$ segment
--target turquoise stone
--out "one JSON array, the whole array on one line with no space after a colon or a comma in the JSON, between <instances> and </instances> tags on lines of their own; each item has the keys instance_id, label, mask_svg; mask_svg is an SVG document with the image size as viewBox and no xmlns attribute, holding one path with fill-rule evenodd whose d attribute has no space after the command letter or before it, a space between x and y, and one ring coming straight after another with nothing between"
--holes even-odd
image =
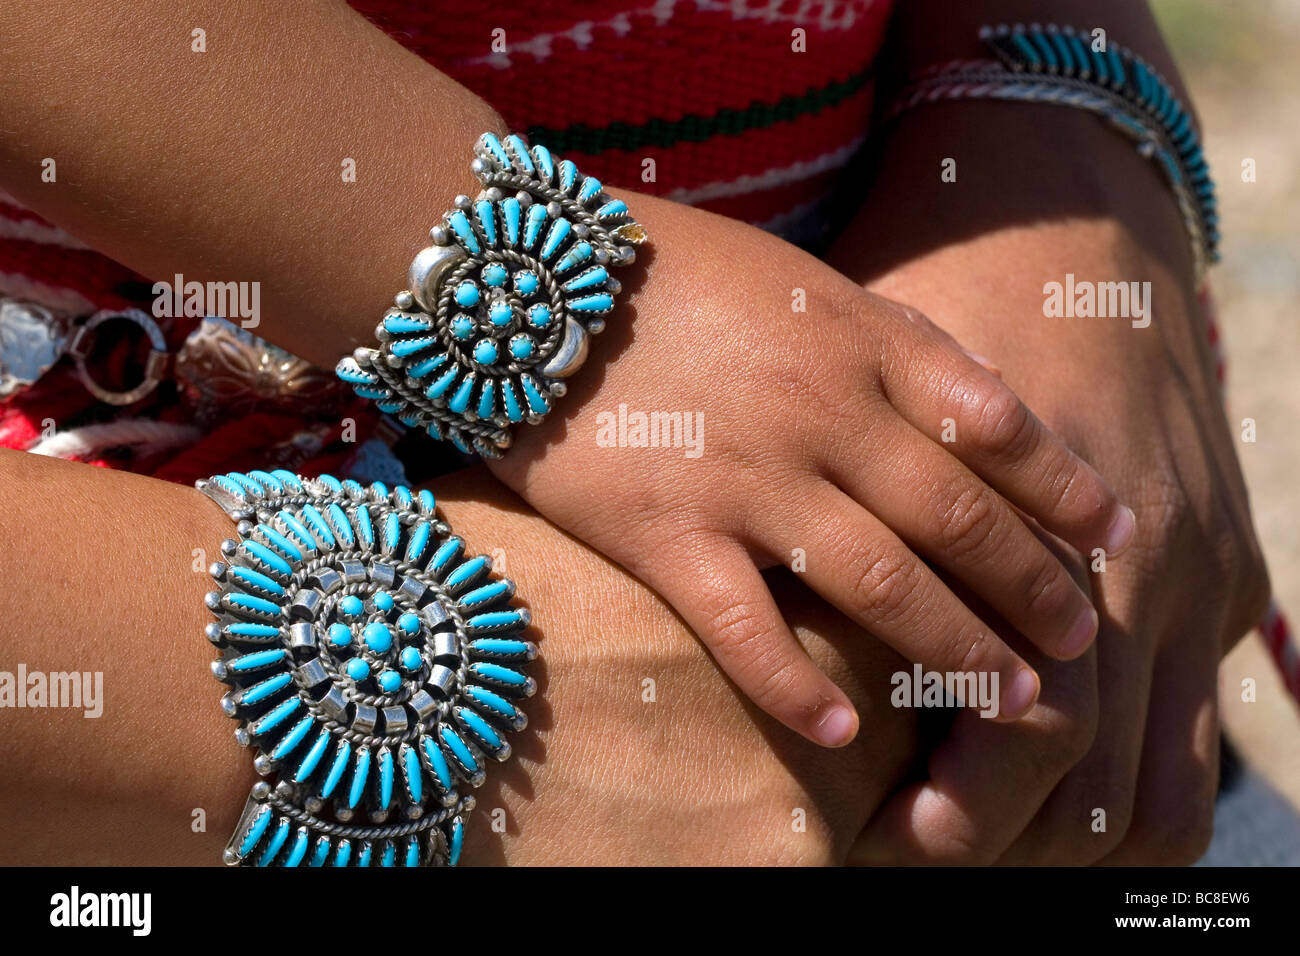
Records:
<instances>
[{"instance_id":1,"label":"turquoise stone","mask_svg":"<svg viewBox=\"0 0 1300 956\"><path fill-rule=\"evenodd\" d=\"M361 681L366 679L370 673L370 666L364 659L357 657L349 660L345 666L345 671L350 678L355 681Z\"/></svg>"},{"instance_id":2,"label":"turquoise stone","mask_svg":"<svg viewBox=\"0 0 1300 956\"><path fill-rule=\"evenodd\" d=\"M519 237L519 231L521 214L518 200L512 196L501 202L501 209L505 227L505 242L512 247L517 244Z\"/></svg>"},{"instance_id":3,"label":"turquoise stone","mask_svg":"<svg viewBox=\"0 0 1300 956\"><path fill-rule=\"evenodd\" d=\"M462 765L472 773L478 770L477 762L463 740L449 727L443 726L440 730L440 735L444 743Z\"/></svg>"},{"instance_id":4,"label":"turquoise stone","mask_svg":"<svg viewBox=\"0 0 1300 956\"><path fill-rule=\"evenodd\" d=\"M284 649L280 648L249 653L239 657L230 662L229 666L232 671L241 672L255 670L281 661L286 653Z\"/></svg>"},{"instance_id":5,"label":"turquoise stone","mask_svg":"<svg viewBox=\"0 0 1300 956\"><path fill-rule=\"evenodd\" d=\"M463 314L459 314L450 321L449 327L454 337L462 341L468 339L473 333L475 328L475 324L469 316Z\"/></svg>"},{"instance_id":6,"label":"turquoise stone","mask_svg":"<svg viewBox=\"0 0 1300 956\"><path fill-rule=\"evenodd\" d=\"M567 291L575 291L599 285L607 281L609 275L603 266L598 266L582 273L564 284L563 288Z\"/></svg>"},{"instance_id":7,"label":"turquoise stone","mask_svg":"<svg viewBox=\"0 0 1300 956\"><path fill-rule=\"evenodd\" d=\"M346 741L340 741L335 754L334 760L324 782L321 787L320 795L327 798L331 796L341 779L346 769L351 753L350 744Z\"/></svg>"},{"instance_id":8,"label":"turquoise stone","mask_svg":"<svg viewBox=\"0 0 1300 956\"><path fill-rule=\"evenodd\" d=\"M463 413L467 408L471 398L476 379L475 373L470 373L462 381L448 404L450 410L457 413Z\"/></svg>"},{"instance_id":9,"label":"turquoise stone","mask_svg":"<svg viewBox=\"0 0 1300 956\"><path fill-rule=\"evenodd\" d=\"M404 558L408 562L416 562L422 558L431 534L431 525L427 522L422 521L415 526L411 533Z\"/></svg>"},{"instance_id":10,"label":"turquoise stone","mask_svg":"<svg viewBox=\"0 0 1300 956\"><path fill-rule=\"evenodd\" d=\"M368 777L370 764L370 752L364 748L357 752L357 757L354 767L351 785L348 796L348 808L354 808L360 800Z\"/></svg>"},{"instance_id":11,"label":"turquoise stone","mask_svg":"<svg viewBox=\"0 0 1300 956\"><path fill-rule=\"evenodd\" d=\"M523 296L527 296L533 294L538 288L540 283L536 274L530 270L522 270L514 275L513 282L516 292Z\"/></svg>"},{"instance_id":12,"label":"turquoise stone","mask_svg":"<svg viewBox=\"0 0 1300 956\"><path fill-rule=\"evenodd\" d=\"M447 217L447 221L460 242L472 254L480 254L481 248L477 238L474 234L467 217L462 210L456 210Z\"/></svg>"},{"instance_id":13,"label":"turquoise stone","mask_svg":"<svg viewBox=\"0 0 1300 956\"><path fill-rule=\"evenodd\" d=\"M548 260L556 253L571 231L571 225L567 219L556 219L550 229L546 240L539 254L539 258L544 261Z\"/></svg>"},{"instance_id":14,"label":"turquoise stone","mask_svg":"<svg viewBox=\"0 0 1300 956\"><path fill-rule=\"evenodd\" d=\"M500 696L485 688L475 685L466 685L465 692L472 700L499 715L513 721L518 718L519 712L512 704Z\"/></svg>"},{"instance_id":15,"label":"turquoise stone","mask_svg":"<svg viewBox=\"0 0 1300 956\"><path fill-rule=\"evenodd\" d=\"M472 711L463 708L457 711L458 718L478 737L492 750L500 749L502 743L501 739L494 729L482 718Z\"/></svg>"},{"instance_id":16,"label":"turquoise stone","mask_svg":"<svg viewBox=\"0 0 1300 956\"><path fill-rule=\"evenodd\" d=\"M378 801L380 809L386 809L391 802L394 774L394 769L392 753L386 749L381 749L379 756L378 764L379 774L379 784Z\"/></svg>"},{"instance_id":17,"label":"turquoise stone","mask_svg":"<svg viewBox=\"0 0 1300 956\"><path fill-rule=\"evenodd\" d=\"M604 312L613 308L613 297L607 293L598 293L570 300L566 303L572 311L585 312Z\"/></svg>"},{"instance_id":18,"label":"turquoise stone","mask_svg":"<svg viewBox=\"0 0 1300 956\"><path fill-rule=\"evenodd\" d=\"M433 399L441 398L456 380L461 372L459 366L452 366L445 371L426 391L426 397Z\"/></svg>"},{"instance_id":19,"label":"turquoise stone","mask_svg":"<svg viewBox=\"0 0 1300 956\"><path fill-rule=\"evenodd\" d=\"M296 782L302 783L315 771L326 751L331 740L328 730L322 730L318 735L312 746L304 757L294 778Z\"/></svg>"},{"instance_id":20,"label":"turquoise stone","mask_svg":"<svg viewBox=\"0 0 1300 956\"><path fill-rule=\"evenodd\" d=\"M247 705L254 704L266 699L285 687L292 681L292 675L286 671L250 686L239 694L239 703Z\"/></svg>"},{"instance_id":21,"label":"turquoise stone","mask_svg":"<svg viewBox=\"0 0 1300 956\"><path fill-rule=\"evenodd\" d=\"M439 784L446 790L451 790L453 783L449 767L444 756L433 739L429 737L425 737L422 744L425 755Z\"/></svg>"},{"instance_id":22,"label":"turquoise stone","mask_svg":"<svg viewBox=\"0 0 1300 956\"><path fill-rule=\"evenodd\" d=\"M496 245L496 234L495 215L492 204L486 200L479 200L474 205L475 214L489 248Z\"/></svg>"},{"instance_id":23,"label":"turquoise stone","mask_svg":"<svg viewBox=\"0 0 1300 956\"><path fill-rule=\"evenodd\" d=\"M264 805L254 818L239 848L239 855L243 857L248 855L256 845L264 834L269 825L272 814L270 805Z\"/></svg>"},{"instance_id":24,"label":"turquoise stone","mask_svg":"<svg viewBox=\"0 0 1300 956\"><path fill-rule=\"evenodd\" d=\"M527 358L533 353L535 346L534 340L529 336L521 334L517 334L511 338L509 345L512 356L517 359L522 360Z\"/></svg>"},{"instance_id":25,"label":"turquoise stone","mask_svg":"<svg viewBox=\"0 0 1300 956\"><path fill-rule=\"evenodd\" d=\"M510 582L502 579L490 583L465 594L460 600L461 606L472 606L490 601L507 593L510 589Z\"/></svg>"},{"instance_id":26,"label":"turquoise stone","mask_svg":"<svg viewBox=\"0 0 1300 956\"><path fill-rule=\"evenodd\" d=\"M336 622L330 625L328 631L330 643L334 646L339 647L345 647L351 644L352 638L351 630L344 624Z\"/></svg>"},{"instance_id":27,"label":"turquoise stone","mask_svg":"<svg viewBox=\"0 0 1300 956\"><path fill-rule=\"evenodd\" d=\"M475 662L470 667L471 672L491 681L511 686L521 686L527 683L527 678L522 674L514 670L495 664L483 662Z\"/></svg>"},{"instance_id":28,"label":"turquoise stone","mask_svg":"<svg viewBox=\"0 0 1300 956\"><path fill-rule=\"evenodd\" d=\"M378 622L372 622L363 629L363 639L367 647L378 654L386 653L392 647L392 635L390 629L385 624Z\"/></svg>"},{"instance_id":29,"label":"turquoise stone","mask_svg":"<svg viewBox=\"0 0 1300 956\"><path fill-rule=\"evenodd\" d=\"M422 666L422 659L418 650L414 647L405 647L400 654L400 662L402 667L409 671L416 671Z\"/></svg>"},{"instance_id":30,"label":"turquoise stone","mask_svg":"<svg viewBox=\"0 0 1300 956\"><path fill-rule=\"evenodd\" d=\"M455 290L454 297L458 304L465 308L469 308L477 305L480 300L480 292L476 283L471 280L466 279L461 282Z\"/></svg>"},{"instance_id":31,"label":"turquoise stone","mask_svg":"<svg viewBox=\"0 0 1300 956\"><path fill-rule=\"evenodd\" d=\"M390 670L384 670L378 676L377 681L381 689L386 693L394 693L401 687L401 677L396 671Z\"/></svg>"},{"instance_id":32,"label":"turquoise stone","mask_svg":"<svg viewBox=\"0 0 1300 956\"><path fill-rule=\"evenodd\" d=\"M420 754L412 747L402 747L402 769L406 774L407 786L412 798L418 805L424 797L424 779L420 772Z\"/></svg>"},{"instance_id":33,"label":"turquoise stone","mask_svg":"<svg viewBox=\"0 0 1300 956\"><path fill-rule=\"evenodd\" d=\"M314 724L314 718L309 715L300 720L280 741L272 751L271 756L275 759L281 759L293 751L309 732Z\"/></svg>"},{"instance_id":34,"label":"turquoise stone","mask_svg":"<svg viewBox=\"0 0 1300 956\"><path fill-rule=\"evenodd\" d=\"M273 835L266 848L257 861L257 867L266 867L271 864L285 843L291 828L291 824L289 818L281 818Z\"/></svg>"},{"instance_id":35,"label":"turquoise stone","mask_svg":"<svg viewBox=\"0 0 1300 956\"><path fill-rule=\"evenodd\" d=\"M453 820L451 827L451 838L449 842L449 865L454 866L458 865L461 855L463 847L464 827L461 819L458 817Z\"/></svg>"},{"instance_id":36,"label":"turquoise stone","mask_svg":"<svg viewBox=\"0 0 1300 956\"><path fill-rule=\"evenodd\" d=\"M449 589L454 589L468 582L484 570L487 565L487 559L481 555L463 563L447 576L445 584Z\"/></svg>"},{"instance_id":37,"label":"turquoise stone","mask_svg":"<svg viewBox=\"0 0 1300 956\"><path fill-rule=\"evenodd\" d=\"M494 327L503 327L509 325L513 317L513 311L509 303L504 300L499 300L492 303L488 310L489 319Z\"/></svg>"},{"instance_id":38,"label":"turquoise stone","mask_svg":"<svg viewBox=\"0 0 1300 956\"><path fill-rule=\"evenodd\" d=\"M296 832L294 842L286 857L283 865L290 868L299 866L304 858L308 847L309 839L308 831L301 826Z\"/></svg>"},{"instance_id":39,"label":"turquoise stone","mask_svg":"<svg viewBox=\"0 0 1300 956\"><path fill-rule=\"evenodd\" d=\"M488 380L483 384L477 409L478 416L483 419L487 419L491 417L495 409L495 400L494 381Z\"/></svg>"},{"instance_id":40,"label":"turquoise stone","mask_svg":"<svg viewBox=\"0 0 1300 956\"><path fill-rule=\"evenodd\" d=\"M331 847L328 837L322 836L318 838L314 848L312 857L309 863L309 867L323 867L326 861Z\"/></svg>"},{"instance_id":41,"label":"turquoise stone","mask_svg":"<svg viewBox=\"0 0 1300 956\"><path fill-rule=\"evenodd\" d=\"M273 729L298 710L301 705L301 700L296 696L282 702L253 724L251 730L254 735L261 735Z\"/></svg>"}]
</instances>

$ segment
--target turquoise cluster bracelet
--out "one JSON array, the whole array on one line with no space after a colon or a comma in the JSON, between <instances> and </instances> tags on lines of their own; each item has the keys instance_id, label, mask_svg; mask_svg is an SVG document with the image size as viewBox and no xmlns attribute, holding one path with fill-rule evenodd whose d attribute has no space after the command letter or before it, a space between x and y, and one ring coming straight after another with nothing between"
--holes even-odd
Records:
<instances>
[{"instance_id":1,"label":"turquoise cluster bracelet","mask_svg":"<svg viewBox=\"0 0 1300 956\"><path fill-rule=\"evenodd\" d=\"M208 594L207 605L215 617L205 634L221 652L212 673L230 688L221 706L237 722L236 741L257 750L253 765L260 775L225 851L226 863L262 866L389 866L456 865L474 797L463 791L483 784L487 763L511 756L506 735L527 725L518 703L536 689L521 667L536 657L536 647L521 636L530 623L527 610L513 606L514 584L492 576L490 559L467 554L463 543L438 516L432 494L375 483L369 486L324 475L310 479L281 470L219 475L196 484L236 522L238 538L222 542L223 560L210 569L219 589Z\"/></svg>"},{"instance_id":2,"label":"turquoise cluster bracelet","mask_svg":"<svg viewBox=\"0 0 1300 956\"><path fill-rule=\"evenodd\" d=\"M996 60L959 60L933 66L916 75L894 103L888 115L891 119L921 104L958 99L997 99L1006 101L1050 103L1090 111L1136 142L1139 153L1157 163L1175 195L1190 240L1198 282L1208 264L1218 260L1219 222L1214 185L1204 153L1190 115L1165 79L1136 53L1103 37L1096 38L1068 27L1015 24L984 27L979 35Z\"/></svg>"},{"instance_id":3,"label":"turquoise cluster bracelet","mask_svg":"<svg viewBox=\"0 0 1300 956\"><path fill-rule=\"evenodd\" d=\"M497 458L509 446L513 424L540 421L567 389L564 380L578 370L587 356L589 336L601 332L621 286L610 270L635 261L635 246L648 238L622 200L608 196L599 180L581 174L572 162L555 157L542 145L528 146L520 137L485 134L478 140L471 168L484 187L475 199L461 195L430 234L433 244L416 255L408 275L409 288L399 293L377 328L378 348L362 348L337 364L338 377L404 424L451 443L464 452Z\"/></svg>"}]
</instances>

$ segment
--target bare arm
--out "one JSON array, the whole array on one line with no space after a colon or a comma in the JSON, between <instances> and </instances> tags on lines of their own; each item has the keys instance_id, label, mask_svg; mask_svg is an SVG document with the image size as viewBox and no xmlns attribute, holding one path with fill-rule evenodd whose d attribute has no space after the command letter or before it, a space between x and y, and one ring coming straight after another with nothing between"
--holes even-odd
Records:
<instances>
[{"instance_id":1,"label":"bare arm","mask_svg":"<svg viewBox=\"0 0 1300 956\"><path fill-rule=\"evenodd\" d=\"M899 660L828 610L814 608L788 576L775 587L808 651L844 686L873 728L845 751L812 747L747 704L663 601L610 563L537 517L482 473L466 473L436 488L443 513L474 550L505 549L510 575L532 613L541 654L541 692L525 706L531 726L514 740L516 758L490 775L471 820L466 863L824 863L841 861L868 815L900 778L915 747L912 713L888 706L889 676ZM213 586L204 569L233 527L223 513L195 490L145 478L7 452L0 454L0 497L23 504L7 515L0 537L0 670L102 672L104 693L101 717L65 709L1 709L0 763L10 769L0 780L0 812L8 822L3 863L209 864L217 861L255 775L218 704L222 689L208 671L214 652L201 630L210 619L202 595ZM506 810L506 834L491 832L492 810ZM206 811L206 832L192 832L193 809ZM654 702L643 699L647 678L655 682ZM802 809L807 831L792 827Z\"/></svg>"}]
</instances>

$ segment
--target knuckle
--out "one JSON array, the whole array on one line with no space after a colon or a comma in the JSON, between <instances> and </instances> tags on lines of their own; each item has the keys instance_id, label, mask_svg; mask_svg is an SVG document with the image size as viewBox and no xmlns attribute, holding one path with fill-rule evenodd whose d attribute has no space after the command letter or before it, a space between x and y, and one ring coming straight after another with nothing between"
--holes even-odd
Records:
<instances>
[{"instance_id":1,"label":"knuckle","mask_svg":"<svg viewBox=\"0 0 1300 956\"><path fill-rule=\"evenodd\" d=\"M1049 466L1051 472L1046 476L1045 485L1048 490L1048 503L1051 513L1060 515L1072 530L1097 529L1118 504L1116 496L1083 462L1067 451L1062 451L1058 461Z\"/></svg>"},{"instance_id":2,"label":"knuckle","mask_svg":"<svg viewBox=\"0 0 1300 956\"><path fill-rule=\"evenodd\" d=\"M998 638L987 632L977 631L959 634L952 639L946 651L946 659L955 663L953 670L958 673L976 673L998 670L997 660L1002 643Z\"/></svg>"},{"instance_id":3,"label":"knuckle","mask_svg":"<svg viewBox=\"0 0 1300 956\"><path fill-rule=\"evenodd\" d=\"M1000 508L994 492L985 485L962 482L963 486L955 492L945 491L947 505L941 505L942 511L937 521L934 537L946 553L953 557L966 557L988 545L1000 518Z\"/></svg>"},{"instance_id":4,"label":"knuckle","mask_svg":"<svg viewBox=\"0 0 1300 956\"><path fill-rule=\"evenodd\" d=\"M887 552L873 555L865 559L860 568L853 576L852 601L860 616L879 624L895 624L908 616L920 581L915 562L905 555Z\"/></svg>"},{"instance_id":5,"label":"knuckle","mask_svg":"<svg viewBox=\"0 0 1300 956\"><path fill-rule=\"evenodd\" d=\"M759 651L755 646L770 633L771 627L765 616L756 605L748 601L728 598L709 613L708 622L713 644L716 650L740 657L752 657Z\"/></svg>"},{"instance_id":6,"label":"knuckle","mask_svg":"<svg viewBox=\"0 0 1300 956\"><path fill-rule=\"evenodd\" d=\"M1051 619L1061 618L1076 605L1078 589L1060 563L1048 553L1037 557L1024 574L1021 590L1026 610L1033 615Z\"/></svg>"},{"instance_id":7,"label":"knuckle","mask_svg":"<svg viewBox=\"0 0 1300 956\"><path fill-rule=\"evenodd\" d=\"M1035 421L1028 409L1015 393L1005 386L991 387L975 400L975 405L973 425L975 442L986 452L999 457L1019 458L1031 451L1035 441L1036 431L1034 427Z\"/></svg>"}]
</instances>

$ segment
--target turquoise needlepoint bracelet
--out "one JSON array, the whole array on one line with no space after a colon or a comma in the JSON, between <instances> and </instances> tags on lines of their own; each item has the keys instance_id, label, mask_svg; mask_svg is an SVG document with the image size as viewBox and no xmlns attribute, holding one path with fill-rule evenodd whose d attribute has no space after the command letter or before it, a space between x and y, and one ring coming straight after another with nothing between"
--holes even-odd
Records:
<instances>
[{"instance_id":1,"label":"turquoise needlepoint bracelet","mask_svg":"<svg viewBox=\"0 0 1300 956\"><path fill-rule=\"evenodd\" d=\"M474 797L461 791L482 785L488 760L505 761L511 754L505 735L527 725L517 703L536 689L520 666L536 657L536 648L521 636L529 624L528 611L512 606L513 583L492 576L489 558L466 555L464 542L438 517L431 493L320 477L306 478L280 470L219 475L196 484L237 522L238 538L222 542L223 561L210 568L219 589L206 596L214 617L205 634L221 652L212 673L231 688L221 701L226 714L238 721L237 741L256 750L255 768L263 778L255 784L224 854L226 863L259 866L387 866L457 865Z\"/></svg>"},{"instance_id":2,"label":"turquoise needlepoint bracelet","mask_svg":"<svg viewBox=\"0 0 1300 956\"><path fill-rule=\"evenodd\" d=\"M576 372L587 356L589 336L601 332L621 286L609 270L635 261L635 246L648 238L623 201L607 195L600 180L581 174L572 162L555 157L542 145L528 146L518 135L480 137L471 168L484 187L475 199L461 195L430 234L433 244L417 254L408 273L409 288L399 294L377 328L378 348L363 348L338 363L337 375L383 411L466 452L497 458L510 444L512 426L522 421L538 423L566 391L564 379Z\"/></svg>"}]
</instances>

